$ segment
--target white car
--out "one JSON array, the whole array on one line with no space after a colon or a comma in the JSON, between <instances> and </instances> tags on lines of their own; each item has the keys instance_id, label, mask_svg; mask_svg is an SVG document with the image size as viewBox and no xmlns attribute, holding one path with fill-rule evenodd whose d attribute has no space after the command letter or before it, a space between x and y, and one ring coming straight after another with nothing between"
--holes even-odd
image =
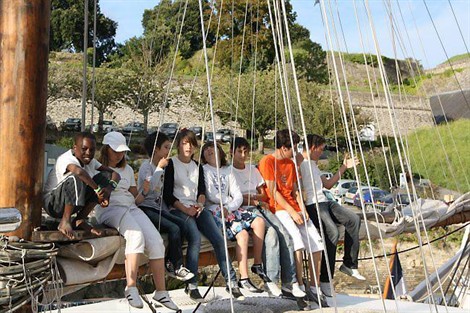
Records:
<instances>
[{"instance_id":1,"label":"white car","mask_svg":"<svg viewBox=\"0 0 470 313\"><path fill-rule=\"evenodd\" d=\"M321 171L320 174L320 175L326 177L327 179L331 179L334 175L333 173L325 171Z\"/></svg>"},{"instance_id":2,"label":"white car","mask_svg":"<svg viewBox=\"0 0 470 313\"><path fill-rule=\"evenodd\" d=\"M107 120L103 120L103 126L102 124L103 130L103 132L108 133L112 131L116 131L116 126L115 126L113 121ZM99 126L97 123L93 125L93 132L98 132L99 128Z\"/></svg>"},{"instance_id":3,"label":"white car","mask_svg":"<svg viewBox=\"0 0 470 313\"><path fill-rule=\"evenodd\" d=\"M356 186L357 182L355 180L345 179L340 179L331 189L336 199L341 199L351 187Z\"/></svg>"},{"instance_id":4,"label":"white car","mask_svg":"<svg viewBox=\"0 0 470 313\"><path fill-rule=\"evenodd\" d=\"M323 189L323 193L328 200L330 201L334 201L338 202L338 200L336 199L331 191L327 189Z\"/></svg>"},{"instance_id":5,"label":"white car","mask_svg":"<svg viewBox=\"0 0 470 313\"><path fill-rule=\"evenodd\" d=\"M372 190L380 190L380 188L371 186L362 186L359 188L356 186L354 186L350 188L346 193L343 200L344 202L345 203L353 205L354 203L354 198L358 195L361 190L362 192L363 193Z\"/></svg>"}]
</instances>

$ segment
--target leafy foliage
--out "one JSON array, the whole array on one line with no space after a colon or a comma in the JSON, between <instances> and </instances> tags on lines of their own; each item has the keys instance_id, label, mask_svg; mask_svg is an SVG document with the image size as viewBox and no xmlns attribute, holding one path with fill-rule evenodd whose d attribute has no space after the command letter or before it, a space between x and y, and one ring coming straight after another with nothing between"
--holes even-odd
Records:
<instances>
[{"instance_id":1,"label":"leafy foliage","mask_svg":"<svg viewBox=\"0 0 470 313\"><path fill-rule=\"evenodd\" d=\"M52 0L51 5L50 43L49 46L51 51L59 51L66 50L76 52L83 52L84 12L84 1L68 0ZM96 50L97 54L96 63L98 66L105 61L115 48L115 44L114 37L116 33L117 23L101 13L99 3L97 3L97 45ZM93 28L94 6L94 0L88 0L88 42L87 47L93 47Z\"/></svg>"},{"instance_id":2,"label":"leafy foliage","mask_svg":"<svg viewBox=\"0 0 470 313\"><path fill-rule=\"evenodd\" d=\"M185 11L184 21L179 46L179 52L182 58L186 59L190 57L197 51L202 49L202 32L200 22L199 6L198 1L192 1L178 0L174 1L168 0L162 0L153 10L145 10L142 23L144 28L144 37L153 42L152 47L153 53L158 54L161 59L170 53L171 47L176 46L177 37L180 32L182 19ZM209 1L205 0L204 5L205 16L209 16L210 10ZM207 36L208 45L214 42L214 38L211 32ZM187 8L184 7L187 2Z\"/></svg>"}]
</instances>

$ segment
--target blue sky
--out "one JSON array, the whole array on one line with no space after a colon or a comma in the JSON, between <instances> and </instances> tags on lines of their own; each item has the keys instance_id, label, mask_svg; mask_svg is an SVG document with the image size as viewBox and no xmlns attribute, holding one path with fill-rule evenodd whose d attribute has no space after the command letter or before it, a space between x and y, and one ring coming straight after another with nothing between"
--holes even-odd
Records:
<instances>
[{"instance_id":1,"label":"blue sky","mask_svg":"<svg viewBox=\"0 0 470 313\"><path fill-rule=\"evenodd\" d=\"M421 61L425 68L430 68L445 61L446 55L440 43L425 6L423 0L392 0L392 14L398 26L396 33L402 38L400 43L395 37L397 58L414 57ZM331 17L329 17L330 36L333 43L333 49L352 52L362 52L361 39L358 26L362 31L362 39L365 51L375 51L371 30L364 6L364 2L360 0L331 0L324 2L327 8L327 15L330 11L329 4L335 18L334 24L338 34L334 36ZM144 10L152 8L160 1L156 0L100 0L101 11L107 16L118 22L117 41L122 42L133 36L138 36L142 34L141 18ZM465 45L456 23L448 0L425 0L448 56L465 53L466 49ZM291 0L294 8L298 15L297 22L310 30L312 40L321 44L324 49L329 49L326 38L326 29L323 25L320 5L314 6L314 0ZM391 57L395 57L390 27L390 18L384 5L390 1L370 0L369 5L376 33L377 43L382 54ZM470 47L470 0L450 0L466 44ZM355 6L358 12L359 27L355 16ZM340 19L344 37L341 33Z\"/></svg>"}]
</instances>

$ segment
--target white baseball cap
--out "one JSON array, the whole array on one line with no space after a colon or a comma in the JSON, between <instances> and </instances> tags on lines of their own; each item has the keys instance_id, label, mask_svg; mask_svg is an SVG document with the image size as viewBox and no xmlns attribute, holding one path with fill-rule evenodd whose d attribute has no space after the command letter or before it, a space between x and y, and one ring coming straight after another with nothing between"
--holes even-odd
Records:
<instances>
[{"instance_id":1,"label":"white baseball cap","mask_svg":"<svg viewBox=\"0 0 470 313\"><path fill-rule=\"evenodd\" d=\"M113 131L113 132L108 133L104 136L103 140L103 144L106 144L110 146L113 150L117 152L130 151L130 149L127 145L126 142L126 138L121 133Z\"/></svg>"}]
</instances>

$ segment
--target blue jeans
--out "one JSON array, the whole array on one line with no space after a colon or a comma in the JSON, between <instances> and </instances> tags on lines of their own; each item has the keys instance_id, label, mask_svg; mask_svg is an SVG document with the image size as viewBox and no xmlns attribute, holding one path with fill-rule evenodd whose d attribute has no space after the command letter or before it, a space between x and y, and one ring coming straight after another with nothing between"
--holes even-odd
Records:
<instances>
[{"instance_id":1,"label":"blue jeans","mask_svg":"<svg viewBox=\"0 0 470 313\"><path fill-rule=\"evenodd\" d=\"M201 237L199 231L209 240L213 247L215 255L224 278L228 283L229 275L232 283L236 282L236 274L232 266L230 258L228 263L229 269L229 274L227 271L227 266L224 239L210 212L204 209L201 213L198 218L191 217L178 210L172 210L171 213L185 220L185 232L188 243L188 247L186 257L187 268L193 273L197 273L198 267L199 255L201 243ZM195 283L198 281L196 276L188 282L191 283Z\"/></svg>"},{"instance_id":2,"label":"blue jeans","mask_svg":"<svg viewBox=\"0 0 470 313\"><path fill-rule=\"evenodd\" d=\"M160 211L152 208L141 206L140 208L149 218L160 233L164 233L168 234L168 239L169 243L167 247L167 258L172 264L175 270L179 269L183 264L182 243L182 239L184 235L184 228L185 224L183 219L165 210ZM192 273L197 274L197 271Z\"/></svg>"},{"instance_id":3,"label":"blue jeans","mask_svg":"<svg viewBox=\"0 0 470 313\"><path fill-rule=\"evenodd\" d=\"M282 284L291 284L297 282L295 270L294 249L292 240L289 234L277 217L269 211L264 210L254 209L255 212L264 217L266 221L266 231L263 249L263 259L267 276L276 284L279 280L279 273L281 273L281 280Z\"/></svg>"}]
</instances>

